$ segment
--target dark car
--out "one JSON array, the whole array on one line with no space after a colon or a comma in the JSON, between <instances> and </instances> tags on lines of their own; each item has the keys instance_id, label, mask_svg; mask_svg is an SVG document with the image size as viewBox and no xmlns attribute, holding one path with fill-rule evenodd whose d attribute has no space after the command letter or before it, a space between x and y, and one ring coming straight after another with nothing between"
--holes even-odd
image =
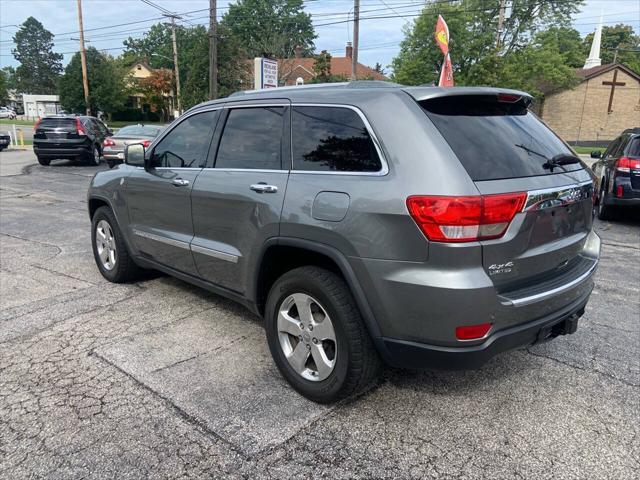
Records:
<instances>
[{"instance_id":1,"label":"dark car","mask_svg":"<svg viewBox=\"0 0 640 480\"><path fill-rule=\"evenodd\" d=\"M0 133L0 151L1 151L6 148L10 145L11 139L9 135L4 133Z\"/></svg>"},{"instance_id":2,"label":"dark car","mask_svg":"<svg viewBox=\"0 0 640 480\"><path fill-rule=\"evenodd\" d=\"M158 125L145 125L140 124L136 125L131 125L123 127L116 132L116 134L105 139L103 143L103 157L111 169L115 164L123 162L125 147L130 144L137 143L141 143L147 148L164 128L164 126Z\"/></svg>"},{"instance_id":3,"label":"dark car","mask_svg":"<svg viewBox=\"0 0 640 480\"><path fill-rule=\"evenodd\" d=\"M264 318L267 340L276 365L295 389L317 402L332 402L365 388L378 375L380 359L399 368L477 368L498 353L575 332L590 295L601 243L592 226L592 176L570 149L528 109L533 97L523 92L486 88L401 87L382 83L354 82L275 89L238 95L194 107L167 127L147 149L141 143L127 146L124 166L96 173L87 192L94 256L101 274L113 283L133 280L141 267L157 269L240 302Z\"/></svg>"},{"instance_id":4,"label":"dark car","mask_svg":"<svg viewBox=\"0 0 640 480\"><path fill-rule=\"evenodd\" d=\"M46 166L50 164L51 160L58 159L84 160L93 165L99 165L104 140L113 134L105 124L96 118L88 116L74 116L59 115L45 117L38 121L34 128L33 147L39 163Z\"/></svg>"},{"instance_id":5,"label":"dark car","mask_svg":"<svg viewBox=\"0 0 640 480\"><path fill-rule=\"evenodd\" d=\"M598 192L597 201L599 218L605 220L611 217L612 212L616 207L631 206L640 206L640 127L625 130L625 131L611 143L602 155L597 152L592 153L592 158L600 158L592 167L598 181Z\"/></svg>"}]
</instances>

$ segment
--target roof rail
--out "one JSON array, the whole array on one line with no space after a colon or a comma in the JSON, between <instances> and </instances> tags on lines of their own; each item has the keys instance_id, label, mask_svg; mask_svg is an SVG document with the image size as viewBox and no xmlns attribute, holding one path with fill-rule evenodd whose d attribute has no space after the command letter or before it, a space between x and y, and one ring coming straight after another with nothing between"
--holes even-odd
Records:
<instances>
[{"instance_id":1,"label":"roof rail","mask_svg":"<svg viewBox=\"0 0 640 480\"><path fill-rule=\"evenodd\" d=\"M328 88L395 88L403 86L397 83L375 80L359 80L357 81L326 83L317 83L279 87L272 89L258 89L239 91L229 95L230 97L239 96L247 94L251 94L268 93L276 91L287 90L315 89Z\"/></svg>"}]
</instances>

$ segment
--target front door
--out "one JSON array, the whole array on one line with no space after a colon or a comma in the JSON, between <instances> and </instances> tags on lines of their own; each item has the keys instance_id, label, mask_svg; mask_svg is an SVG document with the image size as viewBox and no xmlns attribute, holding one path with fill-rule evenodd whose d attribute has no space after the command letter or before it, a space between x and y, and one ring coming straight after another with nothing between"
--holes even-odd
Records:
<instances>
[{"instance_id":1,"label":"front door","mask_svg":"<svg viewBox=\"0 0 640 480\"><path fill-rule=\"evenodd\" d=\"M289 136L283 133L289 131L289 112L288 103L279 105L271 103L263 106L241 106L229 107L221 117L219 129L221 133L215 164L211 163L197 178L192 193L192 211L194 226L194 236L191 246L199 275L210 282L244 294L250 267L255 262L267 238L278 236L280 219L289 172L290 160Z\"/></svg>"},{"instance_id":2,"label":"front door","mask_svg":"<svg viewBox=\"0 0 640 480\"><path fill-rule=\"evenodd\" d=\"M206 161L213 131L218 115L217 109L189 115L178 124L155 145L149 153L152 165L149 169L138 168L131 176L126 179L127 185L126 191L132 237L141 255L178 271L191 274L197 274L190 248L190 243L193 237L193 227L191 215L191 193L194 184Z\"/></svg>"}]
</instances>

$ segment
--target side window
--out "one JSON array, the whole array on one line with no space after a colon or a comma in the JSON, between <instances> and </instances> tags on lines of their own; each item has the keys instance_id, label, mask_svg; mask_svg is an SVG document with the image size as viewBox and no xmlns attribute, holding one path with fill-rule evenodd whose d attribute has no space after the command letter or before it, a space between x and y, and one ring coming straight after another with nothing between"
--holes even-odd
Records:
<instances>
[{"instance_id":1,"label":"side window","mask_svg":"<svg viewBox=\"0 0 640 480\"><path fill-rule=\"evenodd\" d=\"M215 110L192 115L184 120L174 128L158 143L153 152L153 162L156 167L171 167L175 168L188 167L198 168L204 166L211 140L212 130L215 125L219 111Z\"/></svg>"},{"instance_id":2,"label":"side window","mask_svg":"<svg viewBox=\"0 0 640 480\"><path fill-rule=\"evenodd\" d=\"M292 108L292 130L293 166L294 170L315 171L359 172L376 172L382 170L382 165L374 144L363 121L356 112L348 108L313 106L302 106Z\"/></svg>"},{"instance_id":3,"label":"side window","mask_svg":"<svg viewBox=\"0 0 640 480\"><path fill-rule=\"evenodd\" d=\"M637 158L635 157L640 157L640 136L631 139L629 146L627 150L627 156Z\"/></svg>"},{"instance_id":4,"label":"side window","mask_svg":"<svg viewBox=\"0 0 640 480\"><path fill-rule=\"evenodd\" d=\"M618 148L621 142L621 137L619 137L613 141L608 147L605 151L603 155L603 158L611 157Z\"/></svg>"},{"instance_id":5,"label":"side window","mask_svg":"<svg viewBox=\"0 0 640 480\"><path fill-rule=\"evenodd\" d=\"M285 107L253 107L251 108L238 108L230 110L221 137L215 164L215 168L260 169L270 169L277 170L281 169L281 149L282 142Z\"/></svg>"}]
</instances>

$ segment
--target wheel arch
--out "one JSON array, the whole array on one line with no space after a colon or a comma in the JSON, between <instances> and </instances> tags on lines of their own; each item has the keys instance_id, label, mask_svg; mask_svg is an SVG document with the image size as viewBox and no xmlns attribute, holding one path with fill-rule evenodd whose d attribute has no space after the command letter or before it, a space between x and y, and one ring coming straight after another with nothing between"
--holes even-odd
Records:
<instances>
[{"instance_id":1,"label":"wheel arch","mask_svg":"<svg viewBox=\"0 0 640 480\"><path fill-rule=\"evenodd\" d=\"M357 304L368 331L374 343L378 346L381 335L378 324L364 292L353 269L344 255L338 250L328 245L308 240L288 237L270 238L264 245L256 269L251 290L257 311L260 315L264 315L265 304L270 288L281 275L294 268L305 265L317 265L333 271L341 276L347 284Z\"/></svg>"}]
</instances>

